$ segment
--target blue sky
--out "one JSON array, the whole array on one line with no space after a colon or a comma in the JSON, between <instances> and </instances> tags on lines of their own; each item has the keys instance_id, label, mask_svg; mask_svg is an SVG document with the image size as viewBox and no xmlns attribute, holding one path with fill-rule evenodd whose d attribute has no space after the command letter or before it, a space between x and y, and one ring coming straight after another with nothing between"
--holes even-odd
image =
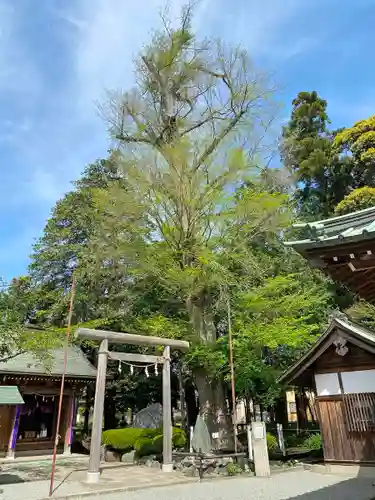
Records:
<instances>
[{"instance_id":1,"label":"blue sky","mask_svg":"<svg viewBox=\"0 0 375 500\"><path fill-rule=\"evenodd\" d=\"M136 53L147 40L151 29L159 24L158 15L163 4L160 0L0 0L0 149L1 171L0 226L0 275L7 280L26 271L32 245L39 236L54 204L70 187L70 182L78 177L85 165L104 155L109 147L106 125L98 115L95 102L104 100L105 89L127 88L133 84L132 62ZM198 31L210 37L219 36L228 42L241 43L249 52L258 66L270 72L279 86L278 99L285 104L278 119L284 121L289 114L291 99L300 91L317 90L329 103L328 111L334 127L349 126L355 121L375 114L375 66L373 62L375 0L236 0L201 0L195 21ZM170 0L172 14L178 12L184 0Z\"/></svg>"}]
</instances>

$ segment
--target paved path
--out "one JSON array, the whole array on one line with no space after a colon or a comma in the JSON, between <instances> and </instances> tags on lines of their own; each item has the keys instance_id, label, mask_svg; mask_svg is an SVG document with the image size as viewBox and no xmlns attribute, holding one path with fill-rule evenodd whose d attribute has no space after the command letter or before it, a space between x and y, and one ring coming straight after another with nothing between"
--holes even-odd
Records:
<instances>
[{"instance_id":1,"label":"paved path","mask_svg":"<svg viewBox=\"0 0 375 500\"><path fill-rule=\"evenodd\" d=\"M193 482L186 484L172 484L180 479L174 474L164 474L159 471L153 471L145 477L140 468L132 468L127 471L128 492L124 489L120 491L102 494L102 498L106 500L160 500L375 500L375 492L374 479L366 478L348 478L344 476L328 475L301 470L290 471L276 474L271 478L244 478L204 479L201 483ZM70 476L55 492L54 497L69 498L73 494L82 499L89 500L99 500L98 494L101 490L121 487L117 477L117 471L112 471L110 476L98 486L84 484L79 476L84 472L76 471L74 479ZM48 483L46 480L3 485L0 500L38 500L45 499L48 495ZM131 490L142 482L145 489L137 491Z\"/></svg>"},{"instance_id":2,"label":"paved path","mask_svg":"<svg viewBox=\"0 0 375 500\"><path fill-rule=\"evenodd\" d=\"M325 475L308 471L295 471L276 474L271 479L253 478L237 478L208 480L198 483L157 488L150 490L131 492L126 493L126 500L255 500L375 500L375 488L371 479L365 478L352 479L341 476ZM105 496L105 500L124 500L124 494L110 494Z\"/></svg>"}]
</instances>

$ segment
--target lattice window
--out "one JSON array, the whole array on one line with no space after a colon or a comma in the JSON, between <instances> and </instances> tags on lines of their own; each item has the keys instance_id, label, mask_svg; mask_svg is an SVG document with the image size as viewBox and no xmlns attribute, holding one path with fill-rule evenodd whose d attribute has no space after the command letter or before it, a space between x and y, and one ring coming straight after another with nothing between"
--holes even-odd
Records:
<instances>
[{"instance_id":1,"label":"lattice window","mask_svg":"<svg viewBox=\"0 0 375 500\"><path fill-rule=\"evenodd\" d=\"M375 432L375 393L357 393L353 394L345 394L343 397L344 418L348 431L355 432Z\"/></svg>"}]
</instances>

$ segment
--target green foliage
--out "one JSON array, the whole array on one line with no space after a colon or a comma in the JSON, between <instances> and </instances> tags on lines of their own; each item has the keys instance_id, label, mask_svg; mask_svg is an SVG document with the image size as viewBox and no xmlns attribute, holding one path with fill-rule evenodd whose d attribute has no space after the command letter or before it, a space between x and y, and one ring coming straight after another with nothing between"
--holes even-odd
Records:
<instances>
[{"instance_id":1,"label":"green foliage","mask_svg":"<svg viewBox=\"0 0 375 500\"><path fill-rule=\"evenodd\" d=\"M233 462L229 462L226 467L227 472L228 476L234 476L242 473L243 471L241 467L237 464Z\"/></svg>"},{"instance_id":2,"label":"green foliage","mask_svg":"<svg viewBox=\"0 0 375 500\"><path fill-rule=\"evenodd\" d=\"M139 457L150 454L158 454L162 452L163 444L163 435L161 429L155 429L129 428L107 430L102 433L102 443L112 448L127 451L135 449ZM186 437L184 431L179 428L173 428L172 442L175 448L180 448L186 446Z\"/></svg>"},{"instance_id":3,"label":"green foliage","mask_svg":"<svg viewBox=\"0 0 375 500\"><path fill-rule=\"evenodd\" d=\"M312 434L301 443L300 447L303 448L313 450L320 450L322 447L322 442L321 435L318 433L314 434Z\"/></svg>"},{"instance_id":4,"label":"green foliage","mask_svg":"<svg viewBox=\"0 0 375 500\"><path fill-rule=\"evenodd\" d=\"M108 117L111 133L120 146L107 157L88 166L70 192L57 202L34 249L29 277L22 278L0 295L1 323L0 359L14 349L44 352L54 336L37 333L33 338L24 334L24 321L60 331L65 327L73 271L78 282L72 323L119 331L133 331L190 341L189 353L172 355L172 402L178 394L177 371L190 384L200 376L208 383L200 395L202 409L210 405L225 408L225 398L216 397L215 390L228 384L228 302L231 310L237 397L254 398L257 403L272 405L282 389L276 383L277 375L307 348L324 326L329 310L339 304L330 284L282 245L282 234L296 216L314 218L318 214L329 214L350 190L363 184L365 170L352 170L353 162L368 160L352 150L350 155L343 154L351 144L347 133L345 141L337 133L336 149L331 146L336 134L328 130L327 102L315 93L302 92L294 99L290 122L283 132L282 156L286 169L262 168L264 124L269 123L273 109L270 97L273 86L263 74L255 69L244 50L228 48L212 40L199 41L191 27L192 8L183 11L180 27L166 23L141 53L136 66L137 88L121 93L110 93L102 113ZM148 403L160 400L161 383L157 376L131 375L125 370L118 374L117 364L109 362L109 376L106 388L105 427L114 429L116 412L142 408ZM125 450L135 448L141 453L151 449L160 449L161 430L119 429L103 432L103 443ZM355 148L371 144L372 136L367 129ZM174 446L184 446L187 437L174 430ZM94 359L92 345L84 343L85 352ZM369 312L356 312L371 321ZM134 352L148 352L135 346Z\"/></svg>"},{"instance_id":5,"label":"green foliage","mask_svg":"<svg viewBox=\"0 0 375 500\"><path fill-rule=\"evenodd\" d=\"M149 438L151 439L157 435L161 431L156 429L150 429L132 428L128 427L123 429L112 429L104 431L102 435L102 443L106 445L115 449L125 450L129 450L134 448L136 442L140 439L145 439Z\"/></svg>"},{"instance_id":6,"label":"green foliage","mask_svg":"<svg viewBox=\"0 0 375 500\"><path fill-rule=\"evenodd\" d=\"M375 188L366 186L354 190L348 195L339 203L335 209L335 214L339 215L343 215L375 206Z\"/></svg>"},{"instance_id":7,"label":"green foliage","mask_svg":"<svg viewBox=\"0 0 375 500\"><path fill-rule=\"evenodd\" d=\"M30 277L20 277L22 278L12 280L11 284L0 291L0 361L6 361L25 352L29 352L33 354L36 359L42 362L48 371L49 366L51 349L62 347L64 336L63 332L51 329L46 330L44 329L31 328L35 319L35 303L38 295L31 285ZM30 322L30 327L25 326Z\"/></svg>"},{"instance_id":8,"label":"green foliage","mask_svg":"<svg viewBox=\"0 0 375 500\"><path fill-rule=\"evenodd\" d=\"M173 435L173 446L176 448L183 448L185 447L187 443L187 439L185 434L182 430L181 432L176 431Z\"/></svg>"},{"instance_id":9,"label":"green foliage","mask_svg":"<svg viewBox=\"0 0 375 500\"><path fill-rule=\"evenodd\" d=\"M341 156L333 146L333 140L337 132L328 131L329 119L327 113L327 101L318 96L317 92L300 92L297 97L293 100L291 118L288 124L283 130L283 139L281 145L281 155L285 165L295 174L296 186L294 197L297 201L300 214L308 219L328 216L332 213L333 209L353 187L353 178L352 173L353 163L351 158Z\"/></svg>"},{"instance_id":10,"label":"green foliage","mask_svg":"<svg viewBox=\"0 0 375 500\"><path fill-rule=\"evenodd\" d=\"M163 436L161 435L154 438L149 438L145 437L139 438L136 442L134 446L134 450L136 451L136 455L139 457L150 455L158 455L162 453L162 448L163 448L162 444Z\"/></svg>"},{"instance_id":11,"label":"green foliage","mask_svg":"<svg viewBox=\"0 0 375 500\"><path fill-rule=\"evenodd\" d=\"M268 432L266 434L267 447L269 452L273 452L277 450L278 449L278 445L277 438L272 434Z\"/></svg>"},{"instance_id":12,"label":"green foliage","mask_svg":"<svg viewBox=\"0 0 375 500\"><path fill-rule=\"evenodd\" d=\"M369 118L358 121L350 128L344 129L335 137L334 146L342 153L350 153L354 157L357 167L354 174L357 178L361 178L361 185L373 185L375 181L375 114Z\"/></svg>"},{"instance_id":13,"label":"green foliage","mask_svg":"<svg viewBox=\"0 0 375 500\"><path fill-rule=\"evenodd\" d=\"M283 389L276 381L278 375L285 369L311 344L322 329L335 296L329 291L326 281L318 274L306 269L300 274L288 274L267 278L261 284L239 292L234 301L233 343L236 378L236 389L238 396L255 397L258 402L267 406L273 404Z\"/></svg>"},{"instance_id":14,"label":"green foliage","mask_svg":"<svg viewBox=\"0 0 375 500\"><path fill-rule=\"evenodd\" d=\"M355 322L361 324L366 327L375 331L375 306L363 300L361 300L356 302L345 311L349 318L350 318Z\"/></svg>"}]
</instances>

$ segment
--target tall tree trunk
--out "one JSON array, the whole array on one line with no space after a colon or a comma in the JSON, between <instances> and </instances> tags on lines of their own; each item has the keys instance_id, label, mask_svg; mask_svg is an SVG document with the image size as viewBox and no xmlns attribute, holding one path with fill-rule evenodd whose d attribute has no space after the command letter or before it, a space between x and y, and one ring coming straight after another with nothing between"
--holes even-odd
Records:
<instances>
[{"instance_id":1,"label":"tall tree trunk","mask_svg":"<svg viewBox=\"0 0 375 500\"><path fill-rule=\"evenodd\" d=\"M305 400L303 392L301 389L297 389L295 393L295 394L297 417L299 431L307 429L308 423L307 414L305 404Z\"/></svg>"},{"instance_id":2,"label":"tall tree trunk","mask_svg":"<svg viewBox=\"0 0 375 500\"><path fill-rule=\"evenodd\" d=\"M214 449L234 449L233 427L231 421L230 413L227 406L224 388L221 380L216 380L203 366L198 369L194 370L193 375L199 398L199 412L206 422L209 432L212 437L212 444ZM212 315L206 301L207 299L202 292L201 297L189 298L187 301L187 309L191 323L198 338L201 343L207 345L214 345L216 341L216 330Z\"/></svg>"},{"instance_id":3,"label":"tall tree trunk","mask_svg":"<svg viewBox=\"0 0 375 500\"><path fill-rule=\"evenodd\" d=\"M194 428L196 421L197 417L199 413L199 408L197 403L196 394L196 389L191 380L187 380L185 383L185 400L186 404L187 422L187 426L188 430L192 425Z\"/></svg>"},{"instance_id":4,"label":"tall tree trunk","mask_svg":"<svg viewBox=\"0 0 375 500\"><path fill-rule=\"evenodd\" d=\"M305 402L305 406L308 411L309 409L310 416L311 414L312 423L316 425L317 421L315 409L313 403L312 405L311 397L311 393L309 393L310 395L310 397L308 397L306 391L304 392Z\"/></svg>"},{"instance_id":5,"label":"tall tree trunk","mask_svg":"<svg viewBox=\"0 0 375 500\"><path fill-rule=\"evenodd\" d=\"M85 403L84 417L83 432L84 436L89 434L89 423L91 407L93 390L91 386L87 384L86 388Z\"/></svg>"},{"instance_id":6,"label":"tall tree trunk","mask_svg":"<svg viewBox=\"0 0 375 500\"><path fill-rule=\"evenodd\" d=\"M277 399L275 406L275 418L277 423L281 423L285 429L286 428L288 427L288 416L287 407L286 394L284 393L281 397Z\"/></svg>"},{"instance_id":7,"label":"tall tree trunk","mask_svg":"<svg viewBox=\"0 0 375 500\"><path fill-rule=\"evenodd\" d=\"M246 424L250 424L252 421L251 409L250 404L250 397L245 396L245 406L246 420Z\"/></svg>"},{"instance_id":8,"label":"tall tree trunk","mask_svg":"<svg viewBox=\"0 0 375 500\"><path fill-rule=\"evenodd\" d=\"M226 402L222 382L219 380L214 380L212 376L208 374L206 370L201 369L194 372L194 376L199 396L199 412L206 422L210 435L219 437L212 437L212 444L214 449L233 449L233 434L230 416Z\"/></svg>"},{"instance_id":9,"label":"tall tree trunk","mask_svg":"<svg viewBox=\"0 0 375 500\"><path fill-rule=\"evenodd\" d=\"M108 388L105 395L104 416L104 430L111 429L116 429L118 424L118 420L116 414L116 404L114 398L116 394L116 388Z\"/></svg>"}]
</instances>

